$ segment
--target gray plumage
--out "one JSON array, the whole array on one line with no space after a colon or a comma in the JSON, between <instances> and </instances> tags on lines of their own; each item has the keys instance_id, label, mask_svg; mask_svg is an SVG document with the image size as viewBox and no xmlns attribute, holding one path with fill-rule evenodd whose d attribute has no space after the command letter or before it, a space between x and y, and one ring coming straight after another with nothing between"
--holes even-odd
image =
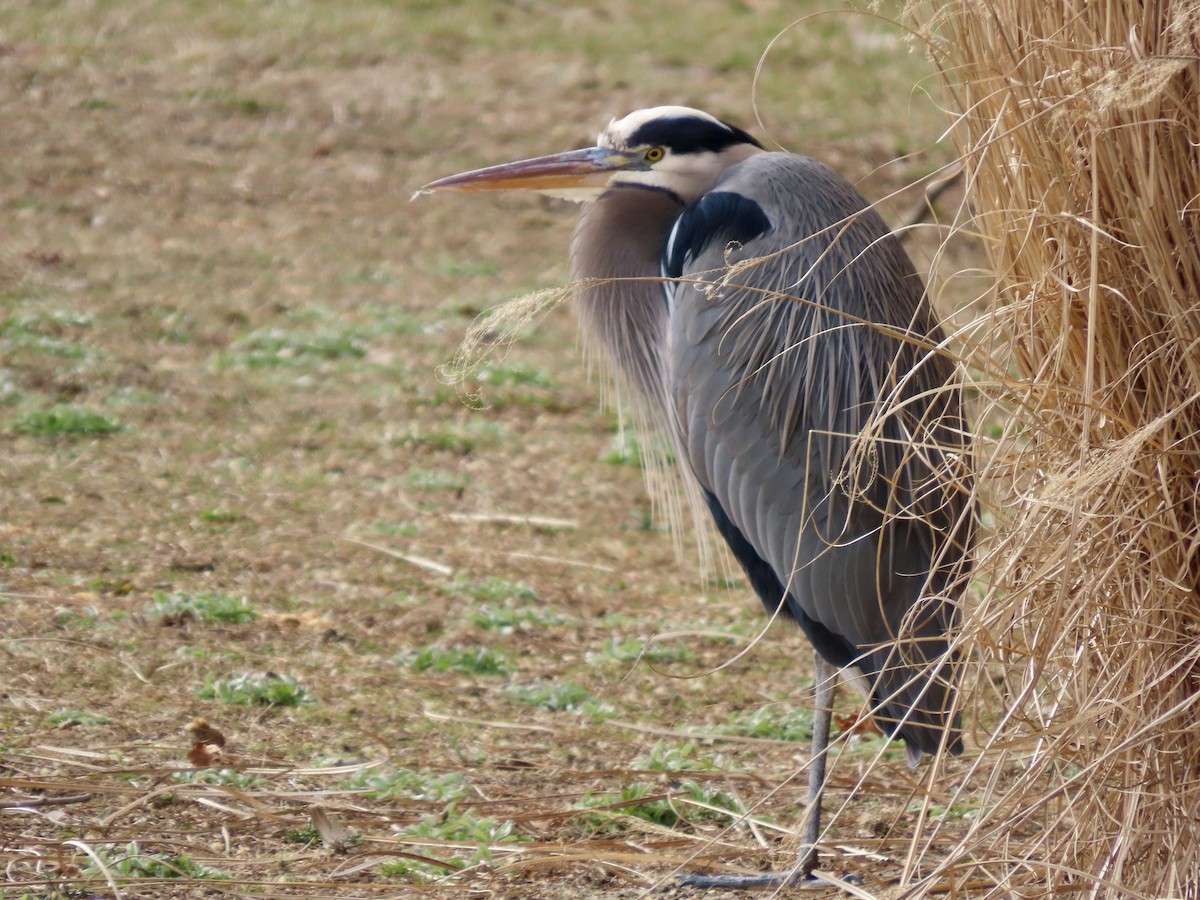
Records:
<instances>
[{"instance_id":1,"label":"gray plumage","mask_svg":"<svg viewBox=\"0 0 1200 900\"><path fill-rule=\"evenodd\" d=\"M571 272L573 281L599 280L596 284L583 283L575 291L574 304L583 332L594 344L592 350L611 362L638 396L660 405L663 381L660 350L665 338L666 311L658 282L667 235L684 207L677 197L665 192L630 187L610 190L583 208L571 246Z\"/></svg>"},{"instance_id":2,"label":"gray plumage","mask_svg":"<svg viewBox=\"0 0 1200 900\"><path fill-rule=\"evenodd\" d=\"M950 749L959 749L946 636L953 629L971 528L967 439L951 362L936 346L944 338L928 306L921 279L887 226L846 181L816 160L790 154L756 154L725 170L710 194L733 194L759 208L770 224L769 232L739 244L731 231L687 254L665 297L658 278L670 231L684 208L671 194L638 186L614 186L583 210L572 245L573 276L586 280L575 298L582 327L632 390L639 418L668 425L686 478L709 493L780 585L759 591L764 607L798 621L829 663L865 672L878 717L906 739L911 758L937 750L945 731Z\"/></svg>"},{"instance_id":3,"label":"gray plumage","mask_svg":"<svg viewBox=\"0 0 1200 900\"><path fill-rule=\"evenodd\" d=\"M880 715L921 751L935 752L946 730L948 747L959 748L951 707L947 640L963 584L962 560L970 535L966 436L951 362L933 346L943 338L924 298L923 284L896 239L847 182L817 161L789 154L759 154L727 170L713 189L752 201L772 224L770 231L739 246L713 240L683 267L681 283L670 292L665 378L689 468L786 589L786 596L762 596L769 611L783 601L791 618L811 620L846 643L843 649L830 636L813 640L831 663L866 671ZM730 273L727 265L758 260Z\"/></svg>"},{"instance_id":4,"label":"gray plumage","mask_svg":"<svg viewBox=\"0 0 1200 900\"><path fill-rule=\"evenodd\" d=\"M920 279L897 240L849 183L814 159L766 151L751 135L698 110L658 106L612 121L594 147L454 175L426 186L431 190L475 191L526 188L587 201L570 248L581 331L599 356L609 362L640 424L665 436L664 454L676 457L692 508L711 517L767 610L798 622L816 649L817 683L805 845L793 870L759 877L686 877L695 886L749 887L808 879L815 868L835 667L859 673L883 729L904 739L911 763L925 752L961 751L951 637L968 575L974 516L968 440L955 373Z\"/></svg>"}]
</instances>

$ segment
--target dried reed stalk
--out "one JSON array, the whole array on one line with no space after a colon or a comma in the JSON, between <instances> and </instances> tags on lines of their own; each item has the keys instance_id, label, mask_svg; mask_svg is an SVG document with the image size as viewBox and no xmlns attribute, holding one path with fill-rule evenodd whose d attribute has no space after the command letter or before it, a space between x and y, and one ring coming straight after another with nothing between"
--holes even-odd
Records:
<instances>
[{"instance_id":1,"label":"dried reed stalk","mask_svg":"<svg viewBox=\"0 0 1200 900\"><path fill-rule=\"evenodd\" d=\"M980 810L963 831L944 824L913 862L914 892L994 883L993 896L1074 890L1085 896L1198 897L1200 892L1200 314L1200 9L1195 2L1119 0L936 0L924 23L953 107L974 210L970 227L984 234L997 278L997 300L974 330L986 422L999 423L1000 437L981 448L981 480L991 486L997 526L978 563L985 594L967 615L966 632L992 692L977 691L980 755L959 792Z\"/></svg>"}]
</instances>

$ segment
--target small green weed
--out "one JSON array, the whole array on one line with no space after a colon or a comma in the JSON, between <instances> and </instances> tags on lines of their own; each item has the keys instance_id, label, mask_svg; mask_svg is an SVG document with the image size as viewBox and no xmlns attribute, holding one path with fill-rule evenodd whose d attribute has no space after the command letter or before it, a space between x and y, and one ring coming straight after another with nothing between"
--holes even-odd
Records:
<instances>
[{"instance_id":1,"label":"small green weed","mask_svg":"<svg viewBox=\"0 0 1200 900\"><path fill-rule=\"evenodd\" d=\"M423 817L420 823L403 829L400 833L407 836L436 838L440 840L485 843L495 843L518 839L513 833L515 825L511 820L500 821L494 818L477 816L469 811L458 812L452 802L445 810Z\"/></svg>"},{"instance_id":2,"label":"small green weed","mask_svg":"<svg viewBox=\"0 0 1200 900\"><path fill-rule=\"evenodd\" d=\"M459 812L452 803L441 813L424 816L419 823L404 828L398 832L398 838L412 837L459 843L472 843L477 845L471 856L454 855L438 864L425 864L400 859L380 867L380 873L388 877L415 877L424 880L491 859L490 844L527 840L528 838L514 834L515 827L513 821L477 816L469 811Z\"/></svg>"},{"instance_id":3,"label":"small green weed","mask_svg":"<svg viewBox=\"0 0 1200 900\"><path fill-rule=\"evenodd\" d=\"M264 102L252 97L241 97L234 100L232 104L233 108L245 115L255 117L262 116L272 111L280 109L279 105Z\"/></svg>"},{"instance_id":4,"label":"small green weed","mask_svg":"<svg viewBox=\"0 0 1200 900\"><path fill-rule=\"evenodd\" d=\"M420 333L427 330L427 326L417 317L388 305L383 305L363 310L371 325L370 330L364 334L371 336L380 336L401 337ZM388 283L377 281L373 283Z\"/></svg>"},{"instance_id":5,"label":"small green weed","mask_svg":"<svg viewBox=\"0 0 1200 900\"><path fill-rule=\"evenodd\" d=\"M246 624L258 618L258 614L250 605L246 598L238 598L219 592L202 592L196 593L174 592L169 594L162 591L156 591L152 602L144 608L147 614L169 622L177 622L190 618L203 622L218 622L232 624Z\"/></svg>"},{"instance_id":6,"label":"small green weed","mask_svg":"<svg viewBox=\"0 0 1200 900\"><path fill-rule=\"evenodd\" d=\"M63 630L85 630L97 627L101 624L99 612L95 607L86 606L73 609L65 609L56 613L53 619L54 625Z\"/></svg>"},{"instance_id":7,"label":"small green weed","mask_svg":"<svg viewBox=\"0 0 1200 900\"><path fill-rule=\"evenodd\" d=\"M421 533L421 526L415 523L404 521L400 522L384 521L378 521L371 524L371 529L377 533L389 536L408 537L414 537Z\"/></svg>"},{"instance_id":8,"label":"small green weed","mask_svg":"<svg viewBox=\"0 0 1200 900\"><path fill-rule=\"evenodd\" d=\"M209 768L192 771L177 772L172 775L172 780L183 783L192 784L207 784L233 787L242 790L251 789L265 784L264 779L256 775L230 768L214 769Z\"/></svg>"},{"instance_id":9,"label":"small green weed","mask_svg":"<svg viewBox=\"0 0 1200 900\"><path fill-rule=\"evenodd\" d=\"M611 438L609 447L601 457L603 462L612 465L619 465L642 468L644 463L643 456L639 442L635 437L628 433L618 433Z\"/></svg>"},{"instance_id":10,"label":"small green weed","mask_svg":"<svg viewBox=\"0 0 1200 900\"><path fill-rule=\"evenodd\" d=\"M452 867L448 865L443 867L428 863L405 859L396 859L380 865L378 872L381 877L392 879L402 879L411 883L427 883L445 876Z\"/></svg>"},{"instance_id":11,"label":"small green weed","mask_svg":"<svg viewBox=\"0 0 1200 900\"><path fill-rule=\"evenodd\" d=\"M593 717L602 718L614 715L612 708L593 697L583 686L573 682L534 682L508 685L504 689L504 693L512 699L526 705L543 708L555 712L582 712Z\"/></svg>"},{"instance_id":12,"label":"small green weed","mask_svg":"<svg viewBox=\"0 0 1200 900\"><path fill-rule=\"evenodd\" d=\"M311 847L320 846L324 841L315 827L311 825L301 829L290 829L285 831L283 835L283 840L290 843L302 844Z\"/></svg>"},{"instance_id":13,"label":"small green weed","mask_svg":"<svg viewBox=\"0 0 1200 900\"><path fill-rule=\"evenodd\" d=\"M111 720L107 717L101 714L64 708L59 708L48 714L45 720L46 725L57 727L80 726L92 726L106 724Z\"/></svg>"},{"instance_id":14,"label":"small green weed","mask_svg":"<svg viewBox=\"0 0 1200 900\"><path fill-rule=\"evenodd\" d=\"M469 647L456 646L447 648L437 645L429 645L417 651L397 654L394 658L396 662L409 666L415 671L431 671L438 672L457 671L475 675L494 675L503 674L508 671L507 662L503 655L485 646Z\"/></svg>"},{"instance_id":15,"label":"small green weed","mask_svg":"<svg viewBox=\"0 0 1200 900\"><path fill-rule=\"evenodd\" d=\"M240 521L243 515L235 510L230 510L218 508L211 508L209 509L201 509L197 515L200 521L213 524L230 524Z\"/></svg>"},{"instance_id":16,"label":"small green weed","mask_svg":"<svg viewBox=\"0 0 1200 900\"><path fill-rule=\"evenodd\" d=\"M343 783L345 789L360 791L368 798L379 799L397 797L430 802L447 803L467 796L467 786L461 774L455 773L438 774L405 768L380 767L361 770Z\"/></svg>"},{"instance_id":17,"label":"small green weed","mask_svg":"<svg viewBox=\"0 0 1200 900\"><path fill-rule=\"evenodd\" d=\"M566 617L552 610L534 606L526 606L514 608L486 602L469 612L469 620L477 627L498 631L502 634L509 634L519 631L525 632L538 629L563 625L568 621Z\"/></svg>"},{"instance_id":18,"label":"small green weed","mask_svg":"<svg viewBox=\"0 0 1200 900\"><path fill-rule=\"evenodd\" d=\"M646 771L680 772L687 771L713 771L726 768L723 757L701 753L695 742L686 742L681 745L675 745L658 740L648 753L635 757L631 764L633 768Z\"/></svg>"},{"instance_id":19,"label":"small green weed","mask_svg":"<svg viewBox=\"0 0 1200 900\"><path fill-rule=\"evenodd\" d=\"M934 820L968 820L975 817L981 808L979 804L971 803L954 803L949 806L933 805L928 808L928 814ZM919 812L922 804L918 801L909 805L909 812Z\"/></svg>"},{"instance_id":20,"label":"small green weed","mask_svg":"<svg viewBox=\"0 0 1200 900\"><path fill-rule=\"evenodd\" d=\"M615 636L605 639L599 651L589 652L586 656L587 662L594 664L613 661L626 662L644 660L650 663L682 662L693 658L694 654L690 647L678 640L667 642L635 637L623 638Z\"/></svg>"},{"instance_id":21,"label":"small green weed","mask_svg":"<svg viewBox=\"0 0 1200 900\"><path fill-rule=\"evenodd\" d=\"M195 690L199 699L216 700L222 703L240 705L286 706L291 707L315 703L315 699L293 676L271 673L241 673L225 678L207 677L204 685Z\"/></svg>"},{"instance_id":22,"label":"small green weed","mask_svg":"<svg viewBox=\"0 0 1200 900\"><path fill-rule=\"evenodd\" d=\"M499 274L500 270L498 265L493 262L482 260L467 260L441 259L433 266L435 273L459 277L489 277Z\"/></svg>"},{"instance_id":23,"label":"small green weed","mask_svg":"<svg viewBox=\"0 0 1200 900\"><path fill-rule=\"evenodd\" d=\"M579 816L580 823L590 831L610 832L623 830L627 825L626 817L633 817L661 826L676 827L687 822L708 821L733 817L741 814L737 803L726 793L702 785L689 779L668 791L639 782L623 786L618 793L586 794L577 806L588 811ZM689 800L701 806L677 802L677 798ZM701 807L716 807L724 812Z\"/></svg>"},{"instance_id":24,"label":"small green weed","mask_svg":"<svg viewBox=\"0 0 1200 900\"><path fill-rule=\"evenodd\" d=\"M11 422L11 427L18 433L42 437L79 436L104 436L124 431L125 427L114 419L94 411L71 404L58 404L48 409L29 411Z\"/></svg>"},{"instance_id":25,"label":"small green weed","mask_svg":"<svg viewBox=\"0 0 1200 900\"><path fill-rule=\"evenodd\" d=\"M316 362L363 358L366 354L366 343L359 331L352 328L333 328L322 331L303 331L272 328L252 333L234 344L233 351L244 364L253 368L304 365Z\"/></svg>"},{"instance_id":26,"label":"small green weed","mask_svg":"<svg viewBox=\"0 0 1200 900\"><path fill-rule=\"evenodd\" d=\"M312 847L319 846L323 843L323 840L315 827L311 825L301 829L290 829L284 832L283 839L288 842L301 844Z\"/></svg>"},{"instance_id":27,"label":"small green weed","mask_svg":"<svg viewBox=\"0 0 1200 900\"><path fill-rule=\"evenodd\" d=\"M401 446L420 447L466 455L480 448L494 446L508 430L504 424L478 419L474 419L465 423L440 425L427 429L415 426L406 434L397 440Z\"/></svg>"},{"instance_id":28,"label":"small green weed","mask_svg":"<svg viewBox=\"0 0 1200 900\"><path fill-rule=\"evenodd\" d=\"M143 852L135 841L123 848L115 844L105 844L94 846L93 851L111 874L127 879L142 878L156 879L185 877L195 879L228 880L230 876L222 871L204 866L191 860L187 855L182 853L173 855ZM102 877L105 872L93 861L81 871L85 878Z\"/></svg>"},{"instance_id":29,"label":"small green weed","mask_svg":"<svg viewBox=\"0 0 1200 900\"><path fill-rule=\"evenodd\" d=\"M461 492L467 487L468 481L465 476L438 470L410 469L406 476L406 482L412 488L423 491L450 491Z\"/></svg>"},{"instance_id":30,"label":"small green weed","mask_svg":"<svg viewBox=\"0 0 1200 900\"><path fill-rule=\"evenodd\" d=\"M592 830L615 831L622 829L621 816L632 816L653 823L666 826L674 826L679 820L679 816L672 806L668 797L660 796L669 793L660 789L656 791L643 783L634 783L622 787L618 793L592 794L589 790L577 805L590 811L581 816L580 820Z\"/></svg>"},{"instance_id":31,"label":"small green weed","mask_svg":"<svg viewBox=\"0 0 1200 900\"><path fill-rule=\"evenodd\" d=\"M812 711L804 707L773 704L738 713L731 717L728 724L717 729L720 733L751 737L790 741L810 740L812 736Z\"/></svg>"},{"instance_id":32,"label":"small green weed","mask_svg":"<svg viewBox=\"0 0 1200 900\"><path fill-rule=\"evenodd\" d=\"M482 581L475 582L459 577L449 584L442 586L442 590L451 595L467 597L476 600L497 602L508 601L537 602L538 598L533 589L520 582L512 582L496 577L490 577Z\"/></svg>"},{"instance_id":33,"label":"small green weed","mask_svg":"<svg viewBox=\"0 0 1200 900\"><path fill-rule=\"evenodd\" d=\"M499 388L529 387L550 388L556 386L548 372L541 368L521 363L492 363L482 367L474 373L475 380L484 385Z\"/></svg>"},{"instance_id":34,"label":"small green weed","mask_svg":"<svg viewBox=\"0 0 1200 900\"><path fill-rule=\"evenodd\" d=\"M71 360L82 360L99 355L86 344L66 339L63 335L69 329L89 328L95 323L91 315L70 310L60 310L45 314L25 314L13 315L0 321L0 340L8 349L23 349Z\"/></svg>"}]
</instances>

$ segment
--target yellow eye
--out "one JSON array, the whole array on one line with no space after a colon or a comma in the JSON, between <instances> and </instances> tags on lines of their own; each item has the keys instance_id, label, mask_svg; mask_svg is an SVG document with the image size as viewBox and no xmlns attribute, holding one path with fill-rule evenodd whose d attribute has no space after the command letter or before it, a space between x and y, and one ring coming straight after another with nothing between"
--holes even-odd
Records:
<instances>
[{"instance_id":1,"label":"yellow eye","mask_svg":"<svg viewBox=\"0 0 1200 900\"><path fill-rule=\"evenodd\" d=\"M646 150L644 154L645 160L650 163L655 163L663 159L665 155L665 150L661 147L653 147Z\"/></svg>"}]
</instances>

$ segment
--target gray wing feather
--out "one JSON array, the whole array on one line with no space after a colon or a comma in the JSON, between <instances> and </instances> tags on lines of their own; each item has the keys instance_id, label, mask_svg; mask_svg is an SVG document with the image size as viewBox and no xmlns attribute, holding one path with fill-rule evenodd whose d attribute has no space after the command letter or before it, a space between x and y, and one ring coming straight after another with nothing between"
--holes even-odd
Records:
<instances>
[{"instance_id":1,"label":"gray wing feather","mask_svg":"<svg viewBox=\"0 0 1200 900\"><path fill-rule=\"evenodd\" d=\"M680 450L695 476L788 591L787 603L859 649L883 696L895 693L897 709L916 710L945 701L947 688L917 686L913 671L946 651L945 632L954 622L953 604L965 575L962 566L937 562L963 560L972 520L964 492L965 438L952 364L929 347L942 336L924 299L923 284L895 239L849 184L818 162L788 154L761 154L730 169L714 190L735 193L759 205L772 229L740 246L720 240L689 250L680 282L669 291L667 385L679 426ZM928 595L937 595L912 631L917 642L898 653L895 642L907 614ZM886 412L889 397L907 400ZM710 281L702 288L686 281Z\"/></svg>"}]
</instances>

